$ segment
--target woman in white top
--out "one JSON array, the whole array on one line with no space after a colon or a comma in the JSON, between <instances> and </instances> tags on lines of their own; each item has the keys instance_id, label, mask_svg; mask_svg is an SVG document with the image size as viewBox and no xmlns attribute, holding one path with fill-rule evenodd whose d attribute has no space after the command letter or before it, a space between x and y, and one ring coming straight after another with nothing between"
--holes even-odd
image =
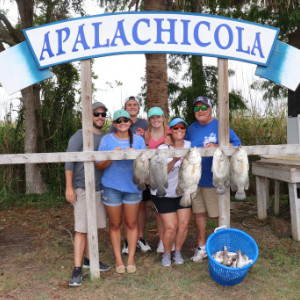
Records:
<instances>
[{"instance_id":1,"label":"woman in white top","mask_svg":"<svg viewBox=\"0 0 300 300\"><path fill-rule=\"evenodd\" d=\"M184 207L180 206L181 196L176 194L176 189L178 182L178 172L183 158L167 158L168 168L168 187L166 190L166 195L163 197L156 197L156 190L151 190L152 198L155 208L162 218L165 230L163 237L163 243L165 251L162 257L162 266L171 266L171 251L173 243L175 242L175 250L173 258L176 264L183 264L184 262L181 252L181 249L186 239L188 232L188 227L191 215L191 207ZM169 125L171 132L172 146L164 144L158 147L158 149L175 148L190 148L190 142L185 140L184 139L186 133L187 123L182 118L176 117L171 121Z\"/></svg>"}]
</instances>

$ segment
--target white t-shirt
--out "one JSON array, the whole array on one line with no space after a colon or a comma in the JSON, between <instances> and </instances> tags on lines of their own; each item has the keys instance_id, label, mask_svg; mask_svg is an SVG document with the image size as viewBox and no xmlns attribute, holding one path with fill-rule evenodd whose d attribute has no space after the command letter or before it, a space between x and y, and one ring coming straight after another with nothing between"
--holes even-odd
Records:
<instances>
[{"instance_id":1,"label":"white t-shirt","mask_svg":"<svg viewBox=\"0 0 300 300\"><path fill-rule=\"evenodd\" d=\"M176 190L178 183L178 174L179 168L182 162L184 157L183 157L175 163L173 167L168 174L168 187L166 190L166 195L163 197L175 198L181 196L176 194ZM158 149L174 149L174 147L164 144L163 144L158 147ZM190 148L192 142L184 140L184 148ZM167 163L171 162L174 158L167 158L166 161ZM151 193L152 195L156 195L156 190L151 189Z\"/></svg>"}]
</instances>

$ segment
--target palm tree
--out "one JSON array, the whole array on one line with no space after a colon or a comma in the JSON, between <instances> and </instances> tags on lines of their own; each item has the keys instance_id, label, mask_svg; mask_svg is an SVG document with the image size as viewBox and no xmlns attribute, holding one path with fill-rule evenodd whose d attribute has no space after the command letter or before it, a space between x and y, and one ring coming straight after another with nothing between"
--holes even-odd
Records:
<instances>
[{"instance_id":1,"label":"palm tree","mask_svg":"<svg viewBox=\"0 0 300 300\"><path fill-rule=\"evenodd\" d=\"M166 116L170 115L169 114L168 103L168 91L167 68L167 58L166 54L145 54L146 58L146 72L147 92L146 96L147 110L154 106L158 106L162 108ZM144 11L166 11L166 4L164 0L144 0Z\"/></svg>"}]
</instances>

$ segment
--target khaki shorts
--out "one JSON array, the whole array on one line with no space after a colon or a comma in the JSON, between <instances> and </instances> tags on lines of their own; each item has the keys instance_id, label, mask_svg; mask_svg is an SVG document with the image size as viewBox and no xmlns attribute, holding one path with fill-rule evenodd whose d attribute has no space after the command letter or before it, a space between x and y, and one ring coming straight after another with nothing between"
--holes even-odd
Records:
<instances>
[{"instance_id":1,"label":"khaki shorts","mask_svg":"<svg viewBox=\"0 0 300 300\"><path fill-rule=\"evenodd\" d=\"M89 232L88 231L86 205L86 194L84 189L78 188L74 191L76 192L76 201L74 204L74 210L75 228L74 228L76 232L85 233ZM106 226L106 212L104 206L100 197L100 192L101 191L95 192L96 202L96 215L97 227L100 228L105 228Z\"/></svg>"},{"instance_id":2,"label":"khaki shorts","mask_svg":"<svg viewBox=\"0 0 300 300\"><path fill-rule=\"evenodd\" d=\"M207 212L209 217L214 218L218 217L219 215L219 205L218 200L219 198L215 188L212 188L198 187L196 195L192 201L192 209L193 213L202 213Z\"/></svg>"}]
</instances>

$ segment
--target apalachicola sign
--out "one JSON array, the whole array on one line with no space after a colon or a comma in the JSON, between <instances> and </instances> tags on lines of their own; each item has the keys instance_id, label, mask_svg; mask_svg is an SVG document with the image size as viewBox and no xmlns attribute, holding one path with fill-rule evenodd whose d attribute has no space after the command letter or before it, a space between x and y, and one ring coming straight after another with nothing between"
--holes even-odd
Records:
<instances>
[{"instance_id":1,"label":"apalachicola sign","mask_svg":"<svg viewBox=\"0 0 300 300\"><path fill-rule=\"evenodd\" d=\"M0 71L0 81L10 94L29 85L51 77L49 67L73 61L109 55L140 53L173 53L212 56L242 61L259 65L256 74L284 85L291 89L296 89L300 80L299 68L295 67L296 60L300 61L300 51L277 40L279 29L246 21L205 14L161 12L131 12L127 13L116 13L99 15L61 21L23 30L27 41L0 53L0 64L7 64L7 56L14 57L19 61L18 68L12 67L11 60L8 72L14 73L13 84L6 74Z\"/></svg>"}]
</instances>

